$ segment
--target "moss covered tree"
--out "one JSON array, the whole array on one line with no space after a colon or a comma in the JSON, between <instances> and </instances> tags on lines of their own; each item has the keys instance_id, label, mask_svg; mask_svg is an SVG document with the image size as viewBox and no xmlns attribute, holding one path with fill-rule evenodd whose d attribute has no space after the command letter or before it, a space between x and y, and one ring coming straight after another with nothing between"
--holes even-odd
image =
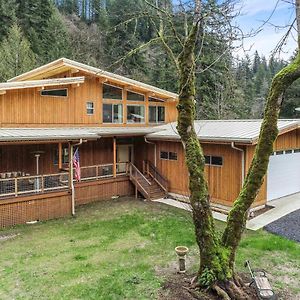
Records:
<instances>
[{"instance_id":1,"label":"moss covered tree","mask_svg":"<svg viewBox=\"0 0 300 300\"><path fill-rule=\"evenodd\" d=\"M167 36L163 30L158 32L163 46L170 55L176 65L179 76L179 86L178 123L177 128L184 148L186 164L189 172L189 179L190 199L197 243L200 251L200 264L195 287L216 292L221 299L248 299L247 290L235 270L235 255L245 227L248 211L257 196L267 170L270 156L273 150L273 145L278 133L277 122L284 92L294 81L300 77L300 55L296 57L294 61L274 76L266 101L264 116L254 157L240 193L234 204L228 216L226 228L221 236L216 232L210 204L210 197L204 173L205 162L202 148L194 128L195 110L195 95L196 91L195 80L195 72L197 60L196 53L203 37L199 34L201 26L205 26L205 17L201 0L194 0L189 3L189 8L193 7L193 22L184 24L186 35L181 37L172 27L168 34L173 31L173 39L178 39L182 49L177 57L169 46ZM172 15L146 1L150 6L158 11L158 15L172 23ZM298 13L300 0L296 0Z\"/></svg>"}]
</instances>

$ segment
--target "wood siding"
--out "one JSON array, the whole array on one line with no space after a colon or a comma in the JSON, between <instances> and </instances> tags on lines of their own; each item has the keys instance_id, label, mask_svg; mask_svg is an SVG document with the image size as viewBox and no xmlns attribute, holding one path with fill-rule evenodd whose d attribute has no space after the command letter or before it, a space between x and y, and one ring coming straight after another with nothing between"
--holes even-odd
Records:
<instances>
[{"instance_id":1,"label":"wood siding","mask_svg":"<svg viewBox=\"0 0 300 300\"><path fill-rule=\"evenodd\" d=\"M132 184L127 176L122 176L124 177L119 177L115 179L111 179L79 183L75 185L75 200L76 206L107 199L111 198L113 196L129 196L134 194L134 189Z\"/></svg>"},{"instance_id":2,"label":"wood siding","mask_svg":"<svg viewBox=\"0 0 300 300\"><path fill-rule=\"evenodd\" d=\"M126 118L122 124L102 124L102 103L122 103L122 101L114 100L102 100L102 83L100 83L98 78L91 76L85 76L85 83L75 87L69 86L64 87L68 88L68 97L59 97L41 96L39 88L33 88L7 91L5 95L0 95L0 127L40 127L63 126L78 126L82 125L89 126L139 126L148 125L148 113L146 114L145 124L126 124ZM177 117L176 102L172 101L168 101L158 104L166 107L166 114L166 122L175 121ZM137 104L141 104L145 105L145 111L148 112L148 98L151 93L144 93L146 101L142 102L128 101L127 103ZM94 102L94 115L88 115L86 111L86 102ZM124 96L123 104L124 116L126 116L126 100ZM77 73L73 76L84 76L84 73ZM70 76L70 74L61 74L58 76ZM64 86L59 86L59 89L63 88ZM55 90L55 87L50 88Z\"/></svg>"},{"instance_id":3,"label":"wood siding","mask_svg":"<svg viewBox=\"0 0 300 300\"><path fill-rule=\"evenodd\" d=\"M205 171L208 182L210 194L213 202L229 205L233 202L238 195L241 185L241 179L242 175L241 168L241 152L233 149L228 145L202 144L205 155L219 156L223 157L223 166L206 166ZM189 195L188 182L188 172L185 163L183 147L180 142L156 142L157 146L157 166L160 171L169 181L169 192L187 196ZM177 153L177 160L168 160L160 159L160 151L169 151Z\"/></svg>"}]
</instances>

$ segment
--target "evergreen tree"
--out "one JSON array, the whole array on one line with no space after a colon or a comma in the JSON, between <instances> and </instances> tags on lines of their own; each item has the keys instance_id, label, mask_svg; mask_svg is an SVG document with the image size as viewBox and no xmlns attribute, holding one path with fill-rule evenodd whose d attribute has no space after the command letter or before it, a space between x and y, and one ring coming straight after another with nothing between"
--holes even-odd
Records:
<instances>
[{"instance_id":1,"label":"evergreen tree","mask_svg":"<svg viewBox=\"0 0 300 300\"><path fill-rule=\"evenodd\" d=\"M2 41L4 37L6 37L7 34L10 28L16 20L15 11L16 4L15 0L0 0L0 42Z\"/></svg>"},{"instance_id":2,"label":"evergreen tree","mask_svg":"<svg viewBox=\"0 0 300 300\"><path fill-rule=\"evenodd\" d=\"M29 41L25 38L22 32L20 27L17 25L13 25L9 30L7 38L4 39L0 46L0 58L1 62L0 67L0 78L2 82L10 78L30 70L35 66L35 56L31 49Z\"/></svg>"}]
</instances>

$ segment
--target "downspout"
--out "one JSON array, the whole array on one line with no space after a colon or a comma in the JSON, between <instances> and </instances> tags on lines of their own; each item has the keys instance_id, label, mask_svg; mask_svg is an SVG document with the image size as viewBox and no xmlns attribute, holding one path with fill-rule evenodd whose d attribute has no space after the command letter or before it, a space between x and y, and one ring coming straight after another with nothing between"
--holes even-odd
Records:
<instances>
[{"instance_id":1,"label":"downspout","mask_svg":"<svg viewBox=\"0 0 300 300\"><path fill-rule=\"evenodd\" d=\"M145 135L144 139L146 143L154 145L154 164L156 168L157 166L157 160L156 147L156 143L148 141Z\"/></svg>"},{"instance_id":2,"label":"downspout","mask_svg":"<svg viewBox=\"0 0 300 300\"><path fill-rule=\"evenodd\" d=\"M239 151L242 152L242 185L243 185L245 178L245 153L244 149L236 147L234 142L231 142L231 148Z\"/></svg>"},{"instance_id":3,"label":"downspout","mask_svg":"<svg viewBox=\"0 0 300 300\"><path fill-rule=\"evenodd\" d=\"M72 216L76 215L75 214L75 191L73 179L73 147L76 146L80 146L84 140L80 139L79 143L74 144L70 143L70 171L71 189L71 207Z\"/></svg>"}]
</instances>

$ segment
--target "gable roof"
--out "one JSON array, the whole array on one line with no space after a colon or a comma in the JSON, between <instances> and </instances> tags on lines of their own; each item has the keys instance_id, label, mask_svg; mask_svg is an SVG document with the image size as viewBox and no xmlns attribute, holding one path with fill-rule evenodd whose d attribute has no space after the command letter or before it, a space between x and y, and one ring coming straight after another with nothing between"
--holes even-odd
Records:
<instances>
[{"instance_id":1,"label":"gable roof","mask_svg":"<svg viewBox=\"0 0 300 300\"><path fill-rule=\"evenodd\" d=\"M93 67L65 58L61 58L59 59L37 68L8 80L8 82L12 82L21 81L42 79L47 76L51 76L65 72L69 70L74 71L80 71L117 83L121 85L128 86L142 90L146 92L149 91L155 94L155 95L176 100L178 99L178 95L174 93L158 88L154 86L137 81L126 77L102 70L98 68Z\"/></svg>"},{"instance_id":2,"label":"gable roof","mask_svg":"<svg viewBox=\"0 0 300 300\"><path fill-rule=\"evenodd\" d=\"M235 142L249 144L256 144L259 137L260 129L263 120L208 120L204 121L200 120L195 120L195 130L200 141L207 142ZM173 122L165 125L159 126L158 131L147 135L147 139L158 140L179 140L180 138L176 129L177 123ZM278 123L279 134L298 128L300 128L300 119L285 120L281 119Z\"/></svg>"},{"instance_id":3,"label":"gable roof","mask_svg":"<svg viewBox=\"0 0 300 300\"><path fill-rule=\"evenodd\" d=\"M39 87L57 86L64 85L75 84L79 84L84 83L85 78L83 77L70 77L68 78L55 78L51 79L35 80L22 81L12 82L0 83L0 91L12 90L17 89L21 89Z\"/></svg>"}]
</instances>

